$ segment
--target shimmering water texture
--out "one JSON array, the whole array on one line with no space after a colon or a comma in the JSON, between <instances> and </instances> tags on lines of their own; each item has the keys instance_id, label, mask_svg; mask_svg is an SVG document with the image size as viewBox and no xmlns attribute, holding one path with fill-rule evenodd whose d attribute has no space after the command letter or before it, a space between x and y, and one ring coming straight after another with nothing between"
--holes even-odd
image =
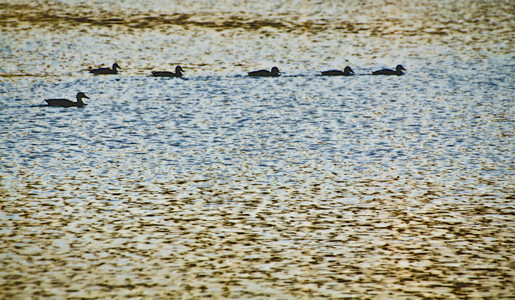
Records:
<instances>
[{"instance_id":1,"label":"shimmering water texture","mask_svg":"<svg viewBox=\"0 0 515 300\"><path fill-rule=\"evenodd\" d=\"M515 295L514 164L514 19L514 1L292 1L185 1L2 1L0 14L0 299L208 299L348 299L440 299L473 298L506 299ZM47 107L44 98L74 98L79 91L87 94L86 107ZM173 70L178 64L184 68L184 78L158 78L150 76L152 70ZM370 76L373 70L393 68L399 63L408 69L405 76ZM280 78L250 78L246 72L279 66ZM343 68L349 65L357 75L346 77L320 77L320 71ZM121 67L115 75L92 75L90 69L110 66L116 61Z\"/></svg>"}]
</instances>

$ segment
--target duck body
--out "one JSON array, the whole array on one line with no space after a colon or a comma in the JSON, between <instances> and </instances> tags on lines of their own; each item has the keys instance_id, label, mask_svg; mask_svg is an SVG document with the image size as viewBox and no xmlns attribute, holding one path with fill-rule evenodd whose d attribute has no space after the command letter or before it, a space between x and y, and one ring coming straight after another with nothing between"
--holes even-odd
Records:
<instances>
[{"instance_id":1,"label":"duck body","mask_svg":"<svg viewBox=\"0 0 515 300\"><path fill-rule=\"evenodd\" d=\"M113 68L103 68L91 69L89 72L95 75L100 75L105 74L103 75L110 74L118 74L118 70L116 69L121 69L119 65L116 63L114 63L112 67Z\"/></svg>"},{"instance_id":2,"label":"duck body","mask_svg":"<svg viewBox=\"0 0 515 300\"><path fill-rule=\"evenodd\" d=\"M376 71L373 72L372 75L395 75L400 76L405 74L401 71L406 71L406 69L401 65L397 65L395 70L388 69L384 69Z\"/></svg>"},{"instance_id":3,"label":"duck body","mask_svg":"<svg viewBox=\"0 0 515 300\"><path fill-rule=\"evenodd\" d=\"M278 68L276 67L274 67L270 70L272 71L264 70L260 70L248 72L248 76L255 77L276 77L280 76L280 72Z\"/></svg>"},{"instance_id":4,"label":"duck body","mask_svg":"<svg viewBox=\"0 0 515 300\"><path fill-rule=\"evenodd\" d=\"M76 95L77 101L78 102L74 102L70 100L58 98L59 99L45 99L46 103L47 102L48 106L63 107L82 107L86 105L81 99L85 98L89 99L89 97L84 94L85 93L80 92Z\"/></svg>"},{"instance_id":5,"label":"duck body","mask_svg":"<svg viewBox=\"0 0 515 300\"><path fill-rule=\"evenodd\" d=\"M170 71L152 71L152 76L157 77L181 77L183 76L182 72L184 72L184 71L181 66L176 66L175 71L175 73Z\"/></svg>"},{"instance_id":6,"label":"duck body","mask_svg":"<svg viewBox=\"0 0 515 300\"><path fill-rule=\"evenodd\" d=\"M344 71L339 70L335 70L323 71L320 73L324 76L350 76L354 75L354 71L348 66L347 65L344 69Z\"/></svg>"}]
</instances>

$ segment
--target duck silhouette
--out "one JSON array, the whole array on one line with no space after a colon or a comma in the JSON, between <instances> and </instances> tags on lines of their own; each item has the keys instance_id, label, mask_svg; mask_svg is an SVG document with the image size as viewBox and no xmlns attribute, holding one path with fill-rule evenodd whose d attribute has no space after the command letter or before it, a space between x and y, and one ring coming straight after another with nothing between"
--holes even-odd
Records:
<instances>
[{"instance_id":1,"label":"duck silhouette","mask_svg":"<svg viewBox=\"0 0 515 300\"><path fill-rule=\"evenodd\" d=\"M176 66L175 71L175 73L170 71L152 71L152 76L157 77L181 77L183 76L182 72L184 72L183 68L180 66Z\"/></svg>"},{"instance_id":2,"label":"duck silhouette","mask_svg":"<svg viewBox=\"0 0 515 300\"><path fill-rule=\"evenodd\" d=\"M350 76L354 75L354 71L348 66L347 65L344 69L344 71L338 70L333 70L323 71L320 73L324 76Z\"/></svg>"},{"instance_id":3,"label":"duck silhouette","mask_svg":"<svg viewBox=\"0 0 515 300\"><path fill-rule=\"evenodd\" d=\"M395 75L400 76L405 74L401 71L406 71L406 69L401 65L397 65L395 70L388 69L384 69L376 71L373 72L372 75Z\"/></svg>"},{"instance_id":4,"label":"duck silhouette","mask_svg":"<svg viewBox=\"0 0 515 300\"><path fill-rule=\"evenodd\" d=\"M110 74L118 74L118 70L116 69L121 69L119 65L116 63L114 63L112 67L112 69L107 67L94 69L89 70L89 72L95 75Z\"/></svg>"},{"instance_id":5,"label":"duck silhouette","mask_svg":"<svg viewBox=\"0 0 515 300\"><path fill-rule=\"evenodd\" d=\"M276 77L280 76L280 72L278 68L276 67L274 67L270 70L272 71L264 70L260 70L248 72L248 76L255 77Z\"/></svg>"},{"instance_id":6,"label":"duck silhouette","mask_svg":"<svg viewBox=\"0 0 515 300\"><path fill-rule=\"evenodd\" d=\"M74 102L70 100L66 99L45 99L46 103L47 102L48 106L65 107L82 107L86 105L82 100L84 98L91 99L82 92L78 92L76 96L77 102Z\"/></svg>"}]
</instances>

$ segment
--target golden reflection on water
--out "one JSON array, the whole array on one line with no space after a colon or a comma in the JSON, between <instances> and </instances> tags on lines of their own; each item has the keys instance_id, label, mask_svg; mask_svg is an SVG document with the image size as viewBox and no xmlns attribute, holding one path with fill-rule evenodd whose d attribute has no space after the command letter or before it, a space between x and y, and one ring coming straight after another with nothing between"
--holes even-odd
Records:
<instances>
[{"instance_id":1,"label":"golden reflection on water","mask_svg":"<svg viewBox=\"0 0 515 300\"><path fill-rule=\"evenodd\" d=\"M83 157L62 153L60 146L34 138L29 147L8 153L4 161L14 161L0 180L0 298L210 298L294 299L331 298L508 298L514 294L513 205L515 189L510 179L484 176L479 173L506 168L512 161L479 161L478 174L459 174L461 160L444 166L422 155L404 167L412 173L400 173L400 167L382 168L379 163L359 172L345 173L360 166L346 165L342 168L318 165L325 160L307 146L297 149L299 157L281 157L280 153L264 162L240 149L216 149L219 161L246 158L233 168L221 163L185 171L142 165L137 141L130 145L130 152L108 148L98 163L82 164ZM80 2L8 2L0 4L0 31L14 42L3 45L2 80L22 81L21 85L37 91L41 79L66 83L69 77L78 76L89 66L123 58L122 75L147 74L152 68L187 62L187 74L202 75L228 68L231 75L278 60L292 69L304 64L316 68L350 61L370 66L382 58L389 63L408 57L440 60L450 47L464 59L513 54L514 1L409 1L350 1L341 6L339 1L284 1L280 4L224 1L223 10L200 1L184 2L153 1L152 11L145 3L98 3L93 7ZM56 131L48 128L65 118L74 126L82 126L74 113L57 117L47 110L27 128L17 129L29 138L74 132L63 127ZM150 84L137 78L130 82L95 78L98 98L130 106L123 97L124 87ZM503 139L513 138L509 110L489 121ZM45 152L42 165L26 163L20 156L36 148L58 154L57 159ZM155 91L137 90L147 101L164 93L160 89L178 89L177 82L163 81ZM365 119L375 119L395 112L373 105ZM305 106L313 105L322 96L308 93L298 96ZM391 147L400 151L416 141L408 138ZM162 157L156 150L154 160L180 160L179 154ZM174 179L160 181L156 171L175 174ZM93 144L79 150L94 154L103 145ZM209 130L211 120L196 120L200 130ZM192 98L215 98L209 89L202 96L192 93ZM306 137L321 129L305 126ZM208 154L194 149L196 158ZM95 129L111 140L117 137ZM211 110L205 103L198 102L201 109ZM445 152L440 146L426 151ZM175 128L163 120L163 129ZM300 108L279 112L295 114ZM93 101L89 111L98 112ZM171 102L170 110L176 109L177 102ZM330 85L327 90L344 89ZM29 91L23 97L33 100Z\"/></svg>"},{"instance_id":2,"label":"golden reflection on water","mask_svg":"<svg viewBox=\"0 0 515 300\"><path fill-rule=\"evenodd\" d=\"M113 5L108 1L100 8L79 3L73 4L45 2L36 4L16 3L0 3L0 29L25 29L45 28L53 30L64 30L76 28L86 30L90 27L114 27L118 31L135 29L174 30L172 26L180 26L190 30L197 27L219 30L232 30L237 29L256 31L271 29L297 34L305 32L312 34L328 31L346 34L355 34L360 33L372 36L399 36L408 40L410 36L417 36L429 42L434 39L450 41L458 39L459 43L474 44L480 49L482 43L494 44L503 43L506 51L510 51L513 43L511 34L515 28L513 18L514 4L510 1L475 1L471 4L467 1L452 1L446 2L432 1L420 3L416 1L389 1L381 4L376 1L349 1L343 5L337 1L330 1L319 3L310 1L288 2L276 12L265 4L260 5L260 10L241 3L234 10L234 3L228 3L226 7L205 5L200 11L192 11L195 7L194 2L184 1L173 2L173 5L157 2L150 11L143 11L136 5L130 8ZM453 38L447 40L445 36Z\"/></svg>"},{"instance_id":3,"label":"golden reflection on water","mask_svg":"<svg viewBox=\"0 0 515 300\"><path fill-rule=\"evenodd\" d=\"M123 74L143 74L162 65L172 69L178 63L190 68L188 76L212 74L245 74L249 69L262 68L270 64L295 63L298 70L313 68L342 68L347 64L365 67L394 66L405 58L444 60L451 55L465 59L486 58L490 55L510 55L514 46L512 33L515 29L513 18L514 4L510 1L475 1L470 6L468 1L421 1L390 1L382 3L375 1L347 1L344 6L338 1L296 1L274 4L226 1L216 6L194 1L160 2L150 6L138 2L116 3L108 2L89 5L79 2L33 2L16 1L0 4L0 25L5 41L0 76L6 78L27 75L35 76L74 75L100 64L110 65L114 59L123 65ZM422 66L415 65L407 67L413 71ZM47 62L44 66L33 62Z\"/></svg>"},{"instance_id":4,"label":"golden reflection on water","mask_svg":"<svg viewBox=\"0 0 515 300\"><path fill-rule=\"evenodd\" d=\"M91 191L91 201L74 201L79 192L84 200L85 184L94 187L101 178L84 178L80 183L66 182L53 186L32 179L31 184L6 192L14 201L2 202L2 222L9 225L2 230L2 264L10 268L2 272L4 297L18 296L90 298L105 297L281 298L380 297L480 297L493 296L501 298L510 296L513 286L513 227L504 228L514 216L507 210L513 201L513 196L503 199L493 195L477 194L455 202L441 203L441 196L452 191L429 181L425 187L407 177L392 174L378 179L357 178L348 183L329 173L295 188L275 185L273 191L263 175L241 173L239 180L215 179L185 180L147 185L143 182L126 183L115 187ZM56 189L55 197L49 198L40 189ZM334 189L330 194L324 190L326 185ZM304 173L320 171L308 167ZM206 178L218 177L203 173ZM360 200L351 205L353 198Z\"/></svg>"}]
</instances>

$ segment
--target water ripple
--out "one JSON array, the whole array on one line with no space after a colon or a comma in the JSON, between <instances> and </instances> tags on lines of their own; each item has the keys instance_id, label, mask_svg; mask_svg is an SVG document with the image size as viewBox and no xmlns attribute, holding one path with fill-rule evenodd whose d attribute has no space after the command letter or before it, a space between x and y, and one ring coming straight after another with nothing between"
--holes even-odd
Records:
<instances>
[{"instance_id":1,"label":"water ripple","mask_svg":"<svg viewBox=\"0 0 515 300\"><path fill-rule=\"evenodd\" d=\"M48 1L0 3L0 163L0 298L300 298L509 298L513 293L514 118L512 23L510 1L424 1L345 1L300 1L262 2L223 0L216 7L205 1L103 1L92 4L73 0L65 3ZM72 97L81 90L91 98L83 108L45 107L45 97ZM178 63L185 68L185 79L150 78L150 70L173 69ZM116 61L123 67L117 76L92 76L87 69ZM407 75L399 77L368 76L372 70L399 64L407 66ZM246 71L277 66L284 75L277 78L247 78ZM324 77L318 72L350 65L357 73L352 77Z\"/></svg>"}]
</instances>

